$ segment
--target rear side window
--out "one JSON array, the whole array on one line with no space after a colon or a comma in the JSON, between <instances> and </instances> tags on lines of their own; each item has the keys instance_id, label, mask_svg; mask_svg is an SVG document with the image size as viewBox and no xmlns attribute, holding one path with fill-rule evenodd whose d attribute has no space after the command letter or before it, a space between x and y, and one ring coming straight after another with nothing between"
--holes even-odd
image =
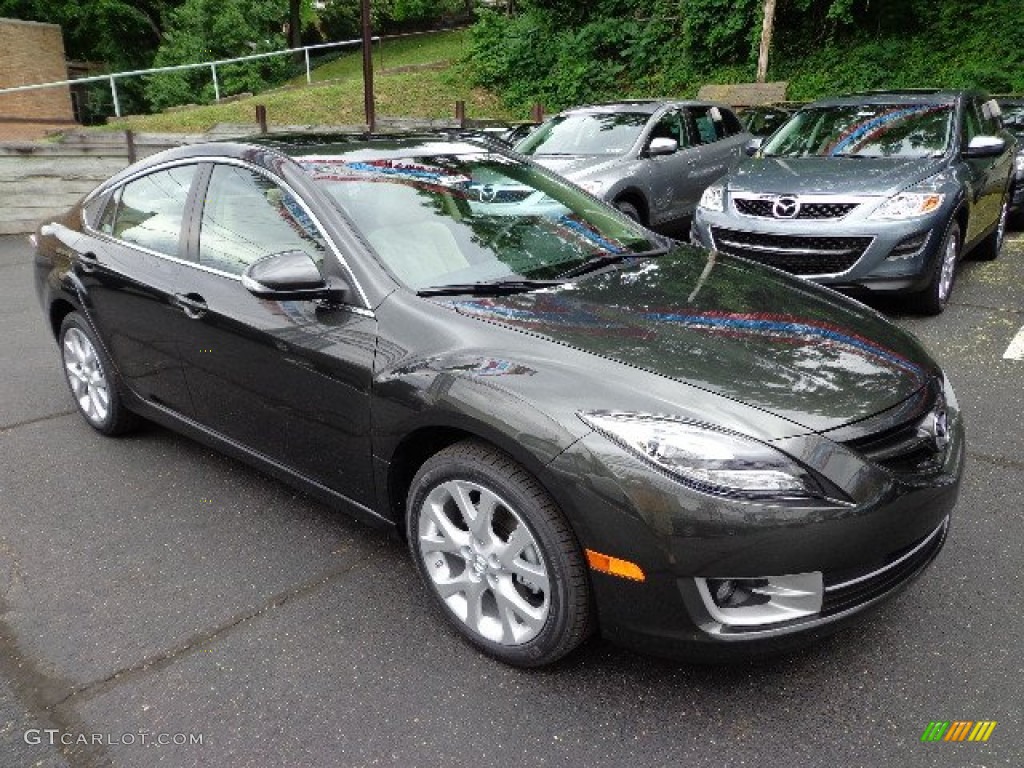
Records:
<instances>
[{"instance_id":1,"label":"rear side window","mask_svg":"<svg viewBox=\"0 0 1024 768\"><path fill-rule=\"evenodd\" d=\"M108 205L107 210L114 210L111 235L124 241L170 256L180 257L179 249L180 235L186 203L196 169L196 165L186 165L152 173L127 183L120 192L120 199L117 205ZM100 224L101 232L106 223L107 215L106 210Z\"/></svg>"},{"instance_id":2,"label":"rear side window","mask_svg":"<svg viewBox=\"0 0 1024 768\"><path fill-rule=\"evenodd\" d=\"M721 116L726 136L730 136L742 132L743 128L737 116L729 110L725 109L720 109Z\"/></svg>"},{"instance_id":3,"label":"rear side window","mask_svg":"<svg viewBox=\"0 0 1024 768\"><path fill-rule=\"evenodd\" d=\"M121 194L121 188L118 188L104 198L106 205L102 209L102 213L95 224L95 228L99 231L109 235L113 233L114 221Z\"/></svg>"},{"instance_id":4,"label":"rear side window","mask_svg":"<svg viewBox=\"0 0 1024 768\"><path fill-rule=\"evenodd\" d=\"M199 264L232 274L240 274L252 263L265 256L275 253L297 250L305 252L318 264L322 262L327 250L325 239L306 212L291 195L269 179L256 171L241 167L221 164L214 167L203 208L199 245Z\"/></svg>"},{"instance_id":5,"label":"rear side window","mask_svg":"<svg viewBox=\"0 0 1024 768\"><path fill-rule=\"evenodd\" d=\"M698 106L689 108L697 129L701 143L707 144L715 142L728 135L723 120L723 110L714 106Z\"/></svg>"}]
</instances>

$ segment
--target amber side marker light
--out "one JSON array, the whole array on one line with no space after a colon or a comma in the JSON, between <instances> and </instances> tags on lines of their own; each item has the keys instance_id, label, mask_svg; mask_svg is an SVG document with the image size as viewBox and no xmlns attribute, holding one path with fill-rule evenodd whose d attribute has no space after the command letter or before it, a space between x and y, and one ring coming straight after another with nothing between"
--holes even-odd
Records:
<instances>
[{"instance_id":1,"label":"amber side marker light","mask_svg":"<svg viewBox=\"0 0 1024 768\"><path fill-rule=\"evenodd\" d=\"M639 566L631 562L587 549L585 551L589 566L594 570L611 575L641 582L645 580L645 574Z\"/></svg>"}]
</instances>

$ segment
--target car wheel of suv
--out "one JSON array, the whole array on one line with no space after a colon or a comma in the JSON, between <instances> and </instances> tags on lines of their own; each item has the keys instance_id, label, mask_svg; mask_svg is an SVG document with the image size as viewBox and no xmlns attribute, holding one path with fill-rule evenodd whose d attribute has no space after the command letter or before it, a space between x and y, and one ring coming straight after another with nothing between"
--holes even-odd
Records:
<instances>
[{"instance_id":1,"label":"car wheel of suv","mask_svg":"<svg viewBox=\"0 0 1024 768\"><path fill-rule=\"evenodd\" d=\"M989 261L994 260L998 257L1004 242L1009 216L1009 207L1010 199L1008 191L1002 201L999 216L995 230L977 247L971 255L973 259L980 261Z\"/></svg>"},{"instance_id":2,"label":"car wheel of suv","mask_svg":"<svg viewBox=\"0 0 1024 768\"><path fill-rule=\"evenodd\" d=\"M636 222L643 224L644 222L639 210L636 205L626 200L618 200L613 203L614 207Z\"/></svg>"},{"instance_id":3,"label":"car wheel of suv","mask_svg":"<svg viewBox=\"0 0 1024 768\"><path fill-rule=\"evenodd\" d=\"M474 645L506 663L527 668L553 662L578 646L590 632L591 615L589 585L583 556L570 527L547 492L527 470L503 453L482 442L468 440L451 445L426 461L414 477L408 496L406 525L411 554L436 603L454 627Z\"/></svg>"},{"instance_id":4,"label":"car wheel of suv","mask_svg":"<svg viewBox=\"0 0 1024 768\"><path fill-rule=\"evenodd\" d=\"M65 378L81 414L93 428L106 435L115 435L127 432L137 424L137 417L124 407L115 373L84 317L76 312L71 312L64 319L59 332L59 341Z\"/></svg>"},{"instance_id":5,"label":"car wheel of suv","mask_svg":"<svg viewBox=\"0 0 1024 768\"><path fill-rule=\"evenodd\" d=\"M916 306L923 314L934 315L940 314L946 307L952 290L960 255L960 231L958 223L954 221L949 224L939 251L934 261L931 278L927 287L917 297Z\"/></svg>"}]
</instances>

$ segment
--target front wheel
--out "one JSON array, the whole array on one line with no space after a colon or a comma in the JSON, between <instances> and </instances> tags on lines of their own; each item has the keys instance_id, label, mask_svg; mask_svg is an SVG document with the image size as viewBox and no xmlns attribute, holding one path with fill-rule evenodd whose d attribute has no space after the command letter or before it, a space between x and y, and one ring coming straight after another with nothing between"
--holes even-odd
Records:
<instances>
[{"instance_id":1,"label":"front wheel","mask_svg":"<svg viewBox=\"0 0 1024 768\"><path fill-rule=\"evenodd\" d=\"M406 525L411 554L428 589L446 619L471 643L500 660L516 666L532 667L554 662L578 646L591 630L590 590L583 557L572 531L552 499L529 472L507 455L480 441L468 440L447 447L425 462L414 478L408 496Z\"/></svg>"},{"instance_id":2,"label":"front wheel","mask_svg":"<svg viewBox=\"0 0 1024 768\"><path fill-rule=\"evenodd\" d=\"M950 223L932 267L932 275L927 287L916 298L916 307L922 314L937 315L944 311L949 299L955 278L961 247L959 226L955 221Z\"/></svg>"},{"instance_id":3,"label":"front wheel","mask_svg":"<svg viewBox=\"0 0 1024 768\"><path fill-rule=\"evenodd\" d=\"M636 205L626 200L618 200L613 203L614 207L631 219L639 223L644 223L640 212Z\"/></svg>"}]
</instances>

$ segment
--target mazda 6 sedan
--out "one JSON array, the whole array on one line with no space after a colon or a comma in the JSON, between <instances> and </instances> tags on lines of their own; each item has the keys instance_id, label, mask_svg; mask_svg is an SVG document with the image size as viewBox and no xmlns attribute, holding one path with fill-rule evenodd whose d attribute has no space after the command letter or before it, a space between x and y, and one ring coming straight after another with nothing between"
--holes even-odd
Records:
<instances>
[{"instance_id":1,"label":"mazda 6 sedan","mask_svg":"<svg viewBox=\"0 0 1024 768\"><path fill-rule=\"evenodd\" d=\"M218 448L355 515L404 536L433 605L469 642L510 665L537 666L562 658L592 633L653 653L711 659L792 647L829 632L902 588L931 562L945 541L962 471L965 434L948 379L915 339L861 304L779 271L661 238L557 175L492 145L442 134L407 137L294 136L190 146L156 155L116 175L36 234L36 290L62 356L64 375L83 418L101 434L124 434L143 417Z\"/></svg>"}]
</instances>

